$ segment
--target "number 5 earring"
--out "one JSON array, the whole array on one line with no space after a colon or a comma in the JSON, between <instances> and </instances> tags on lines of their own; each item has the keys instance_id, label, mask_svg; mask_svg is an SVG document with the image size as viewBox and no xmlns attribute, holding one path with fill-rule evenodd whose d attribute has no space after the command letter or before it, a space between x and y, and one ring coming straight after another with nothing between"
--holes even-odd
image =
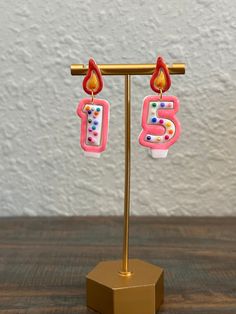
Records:
<instances>
[{"instance_id":1,"label":"number 5 earring","mask_svg":"<svg viewBox=\"0 0 236 314\"><path fill-rule=\"evenodd\" d=\"M86 156L95 157L100 157L101 152L103 152L106 148L107 141L108 137L109 115L109 110L110 104L106 100L102 99L96 99L94 96L102 90L103 86L103 82L101 73L98 67L92 57L89 61L88 71L83 81L83 88L85 92L91 96L91 98L85 98L80 101L77 108L77 114L81 119L81 130L80 143L83 150Z\"/></svg>"},{"instance_id":2,"label":"number 5 earring","mask_svg":"<svg viewBox=\"0 0 236 314\"><path fill-rule=\"evenodd\" d=\"M181 128L178 120L175 115L178 111L179 107L179 102L176 96L163 96L163 93L169 89L171 85L171 81L167 65L161 57L158 57L155 70L151 78L150 83L152 90L159 94L145 97L143 101L142 118L142 130L139 136L139 143L143 146L150 148L151 156L154 158L165 158L167 155L169 147L174 144L179 137Z\"/></svg>"}]
</instances>

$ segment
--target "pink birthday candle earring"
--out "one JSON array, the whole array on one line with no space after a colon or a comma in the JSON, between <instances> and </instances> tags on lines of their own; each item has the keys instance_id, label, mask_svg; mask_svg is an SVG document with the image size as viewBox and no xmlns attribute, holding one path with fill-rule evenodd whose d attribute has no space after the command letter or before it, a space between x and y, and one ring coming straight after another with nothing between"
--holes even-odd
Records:
<instances>
[{"instance_id":1,"label":"pink birthday candle earring","mask_svg":"<svg viewBox=\"0 0 236 314\"><path fill-rule=\"evenodd\" d=\"M151 78L150 83L152 90L159 94L145 97L143 101L142 118L142 130L139 136L139 143L143 146L150 148L151 156L154 158L165 158L167 155L169 147L176 142L180 135L180 123L176 116L179 109L179 102L176 96L165 96L162 94L169 89L171 85L171 81L168 68L164 61L161 57L158 57L155 70Z\"/></svg>"},{"instance_id":2,"label":"pink birthday candle earring","mask_svg":"<svg viewBox=\"0 0 236 314\"><path fill-rule=\"evenodd\" d=\"M81 120L81 132L80 143L83 150L86 156L96 157L100 157L100 153L104 151L106 147L108 136L109 114L109 110L110 104L106 100L102 99L98 99L94 97L97 94L102 90L103 86L103 82L101 73L98 67L93 59L90 59L89 62L88 72L83 81L83 88L85 92L91 96L91 98L85 98L80 101L77 108L77 113Z\"/></svg>"}]
</instances>

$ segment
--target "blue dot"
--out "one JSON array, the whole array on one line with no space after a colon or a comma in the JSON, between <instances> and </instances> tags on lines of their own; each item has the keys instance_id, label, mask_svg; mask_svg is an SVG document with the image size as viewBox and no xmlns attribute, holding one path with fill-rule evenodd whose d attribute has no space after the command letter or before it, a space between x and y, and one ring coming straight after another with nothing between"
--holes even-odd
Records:
<instances>
[{"instance_id":1,"label":"blue dot","mask_svg":"<svg viewBox=\"0 0 236 314\"><path fill-rule=\"evenodd\" d=\"M93 112L90 110L88 110L88 114L91 114Z\"/></svg>"},{"instance_id":2,"label":"blue dot","mask_svg":"<svg viewBox=\"0 0 236 314\"><path fill-rule=\"evenodd\" d=\"M96 120L92 123L94 123L94 125L98 125L98 121Z\"/></svg>"},{"instance_id":3,"label":"blue dot","mask_svg":"<svg viewBox=\"0 0 236 314\"><path fill-rule=\"evenodd\" d=\"M151 140L151 136L147 136L147 140Z\"/></svg>"},{"instance_id":4,"label":"blue dot","mask_svg":"<svg viewBox=\"0 0 236 314\"><path fill-rule=\"evenodd\" d=\"M151 121L154 123L158 122L157 121L157 118L155 117L153 117Z\"/></svg>"},{"instance_id":5,"label":"blue dot","mask_svg":"<svg viewBox=\"0 0 236 314\"><path fill-rule=\"evenodd\" d=\"M165 103L162 102L160 105L162 108L165 107Z\"/></svg>"},{"instance_id":6,"label":"blue dot","mask_svg":"<svg viewBox=\"0 0 236 314\"><path fill-rule=\"evenodd\" d=\"M96 126L93 125L92 128L94 130L96 130Z\"/></svg>"}]
</instances>

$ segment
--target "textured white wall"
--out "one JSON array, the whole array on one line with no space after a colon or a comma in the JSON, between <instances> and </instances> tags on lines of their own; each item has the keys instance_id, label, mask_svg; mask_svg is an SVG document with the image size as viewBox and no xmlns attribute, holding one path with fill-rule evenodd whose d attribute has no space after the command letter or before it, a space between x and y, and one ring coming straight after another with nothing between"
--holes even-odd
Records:
<instances>
[{"instance_id":1,"label":"textured white wall","mask_svg":"<svg viewBox=\"0 0 236 314\"><path fill-rule=\"evenodd\" d=\"M69 0L42 1L36 0L7 0L0 3L1 66L0 77L0 137L1 149L0 172L0 215L62 215L123 214L124 157L123 94L123 77L105 77L105 86L100 96L111 101L111 113L108 149L100 160L85 159L79 145L80 122L75 113L78 100L85 96L81 86L82 77L70 77L70 63L86 63L91 55L99 63L153 63L159 53L168 62L185 62L187 66L186 76L172 77L172 87L169 93L179 97L181 106L178 116L182 124L183 131L180 141L172 147L166 160L152 160L147 154L147 150L139 146L137 139L140 131L140 114L143 97L152 93L149 87L149 77L132 77L132 215L236 215L236 209L236 144L236 39L236 5L234 0L224 1L203 0L193 1L182 0L168 1L164 0L138 1L112 0L93 1Z\"/></svg>"}]
</instances>

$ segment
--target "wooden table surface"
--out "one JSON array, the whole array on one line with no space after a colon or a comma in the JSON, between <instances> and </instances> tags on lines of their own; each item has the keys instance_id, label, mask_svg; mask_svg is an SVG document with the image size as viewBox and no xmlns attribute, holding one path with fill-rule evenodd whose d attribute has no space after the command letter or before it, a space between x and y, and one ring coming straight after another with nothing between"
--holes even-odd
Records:
<instances>
[{"instance_id":1,"label":"wooden table surface","mask_svg":"<svg viewBox=\"0 0 236 314\"><path fill-rule=\"evenodd\" d=\"M54 313L89 314L96 313L87 309L85 303L85 276L100 260L121 259L122 245L122 218L116 217L96 217L84 218L0 218L0 313L39 314ZM165 302L159 313L164 314L236 314L236 218L184 218L132 217L130 233L130 258L138 258L160 266L165 269Z\"/></svg>"}]
</instances>

